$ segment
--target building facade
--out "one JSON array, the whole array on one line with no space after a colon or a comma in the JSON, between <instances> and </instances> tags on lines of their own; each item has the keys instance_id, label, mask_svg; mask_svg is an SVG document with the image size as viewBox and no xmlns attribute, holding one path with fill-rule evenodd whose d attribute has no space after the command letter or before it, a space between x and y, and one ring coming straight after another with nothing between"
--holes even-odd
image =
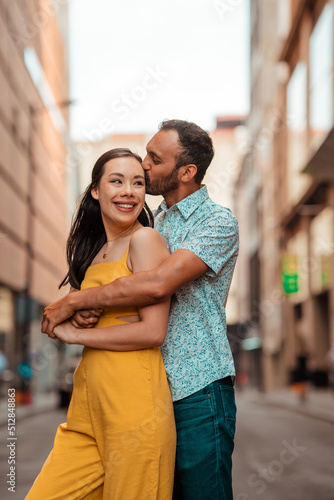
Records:
<instances>
[{"instance_id":1,"label":"building facade","mask_svg":"<svg viewBox=\"0 0 334 500\"><path fill-rule=\"evenodd\" d=\"M66 268L64 254L66 235L68 229L66 176L67 172L68 112L67 16L66 1L49 1L9 2L2 0L0 4L0 140L1 144L0 177L0 347L7 360L6 378L24 393L27 387L42 391L48 389L54 381L54 375L58 350L40 331L41 312L44 306L58 299L64 292L58 291L58 285L64 275Z\"/></svg>"},{"instance_id":2,"label":"building facade","mask_svg":"<svg viewBox=\"0 0 334 500\"><path fill-rule=\"evenodd\" d=\"M306 355L315 385L327 385L327 354L334 341L334 206L333 202L334 92L333 68L334 24L334 2L319 0L253 0L251 4L251 110L248 122L249 138L236 189L242 241L245 249L241 266L248 278L248 285L239 297L240 312L248 325L248 336L259 341L253 343L261 353L261 388L268 390L289 384L298 356Z\"/></svg>"},{"instance_id":3,"label":"building facade","mask_svg":"<svg viewBox=\"0 0 334 500\"><path fill-rule=\"evenodd\" d=\"M207 187L209 194L213 201L220 205L228 207L234 215L236 211L234 195L234 186L239 174L241 153L240 146L243 136L245 120L245 116L223 116L217 118L216 127L210 134L214 145L215 153L213 160L204 177L203 182ZM235 356L239 349L240 340L239 331L239 315L237 298L238 294L237 280L233 277L226 306L226 314L228 326L228 334L231 347ZM237 259L235 271L236 276L239 263Z\"/></svg>"}]
</instances>

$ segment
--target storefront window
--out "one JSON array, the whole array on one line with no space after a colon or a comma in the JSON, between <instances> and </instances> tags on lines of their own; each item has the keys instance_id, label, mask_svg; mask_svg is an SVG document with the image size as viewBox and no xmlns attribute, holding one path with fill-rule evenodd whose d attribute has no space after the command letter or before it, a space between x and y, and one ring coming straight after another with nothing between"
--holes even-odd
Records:
<instances>
[{"instance_id":1,"label":"storefront window","mask_svg":"<svg viewBox=\"0 0 334 500\"><path fill-rule=\"evenodd\" d=\"M15 348L14 327L14 300L12 290L2 286L0 288L0 398L7 396L8 383L12 383L15 374L9 369L13 366L13 362Z\"/></svg>"},{"instance_id":2,"label":"storefront window","mask_svg":"<svg viewBox=\"0 0 334 500\"><path fill-rule=\"evenodd\" d=\"M325 7L313 31L310 41L310 114L311 146L313 153L317 150L333 126L333 16L334 8L332 4L328 3Z\"/></svg>"},{"instance_id":3,"label":"storefront window","mask_svg":"<svg viewBox=\"0 0 334 500\"><path fill-rule=\"evenodd\" d=\"M290 238L287 246L286 253L283 257L282 262L282 277L283 291L288 295L291 302L298 303L305 301L308 297L309 293L308 286L308 275L309 271L308 260L308 240L306 231L300 231ZM289 279L289 273L290 274L291 282Z\"/></svg>"},{"instance_id":4,"label":"storefront window","mask_svg":"<svg viewBox=\"0 0 334 500\"><path fill-rule=\"evenodd\" d=\"M317 216L312 220L311 227L311 285L312 293L317 294L329 289L333 281L333 271L332 266L334 243L334 212L333 208L327 207Z\"/></svg>"},{"instance_id":5,"label":"storefront window","mask_svg":"<svg viewBox=\"0 0 334 500\"><path fill-rule=\"evenodd\" d=\"M14 328L14 307L13 296L12 291L5 287L0 287L0 332L6 334L13 334Z\"/></svg>"}]
</instances>

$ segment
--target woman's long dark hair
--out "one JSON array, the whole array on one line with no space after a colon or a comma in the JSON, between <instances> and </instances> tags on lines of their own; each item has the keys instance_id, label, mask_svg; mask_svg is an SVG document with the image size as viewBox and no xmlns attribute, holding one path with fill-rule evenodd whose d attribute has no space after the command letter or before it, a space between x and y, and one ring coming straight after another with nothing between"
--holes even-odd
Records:
<instances>
[{"instance_id":1,"label":"woman's long dark hair","mask_svg":"<svg viewBox=\"0 0 334 500\"><path fill-rule=\"evenodd\" d=\"M102 219L99 202L92 197L91 191L94 187L98 186L105 170L105 164L112 159L123 157L134 157L141 165L142 161L139 155L135 154L126 148L115 148L104 153L96 162L93 168L91 182L81 197L78 207L73 219L66 247L67 260L69 269L67 274L59 286L59 288L69 283L73 287L79 289L85 275L87 269L98 252L107 241L105 230ZM148 226L153 227L154 223L153 214L145 202L143 209L137 220L144 226Z\"/></svg>"}]
</instances>

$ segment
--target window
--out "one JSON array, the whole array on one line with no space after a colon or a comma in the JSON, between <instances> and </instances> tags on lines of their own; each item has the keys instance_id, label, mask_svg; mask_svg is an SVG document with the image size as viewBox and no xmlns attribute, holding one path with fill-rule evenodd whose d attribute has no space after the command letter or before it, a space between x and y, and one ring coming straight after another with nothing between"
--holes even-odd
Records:
<instances>
[{"instance_id":1,"label":"window","mask_svg":"<svg viewBox=\"0 0 334 500\"><path fill-rule=\"evenodd\" d=\"M334 8L332 4L327 3L313 31L310 41L310 118L311 145L312 153L317 150L333 126L333 14Z\"/></svg>"},{"instance_id":2,"label":"window","mask_svg":"<svg viewBox=\"0 0 334 500\"><path fill-rule=\"evenodd\" d=\"M307 129L307 68L305 62L299 62L296 67L290 79L287 89L287 116L288 138L288 201L293 204L299 200L304 191L307 180L305 175L300 173L308 158Z\"/></svg>"},{"instance_id":3,"label":"window","mask_svg":"<svg viewBox=\"0 0 334 500\"><path fill-rule=\"evenodd\" d=\"M334 242L334 209L331 207L326 207L312 220L310 233L311 237L311 260L310 265L311 275L311 289L314 294L320 293L331 287L333 280L333 271L332 266Z\"/></svg>"},{"instance_id":4,"label":"window","mask_svg":"<svg viewBox=\"0 0 334 500\"><path fill-rule=\"evenodd\" d=\"M37 89L45 107L49 112L52 122L59 133L64 133L66 130L66 124L59 107L58 106L54 95L45 76L44 72L37 55L32 47L27 47L24 51L24 59L25 65L35 86Z\"/></svg>"},{"instance_id":5,"label":"window","mask_svg":"<svg viewBox=\"0 0 334 500\"><path fill-rule=\"evenodd\" d=\"M277 33L279 37L285 39L288 35L291 28L291 14L290 12L291 8L290 4L290 0L280 0L277 4Z\"/></svg>"},{"instance_id":6,"label":"window","mask_svg":"<svg viewBox=\"0 0 334 500\"><path fill-rule=\"evenodd\" d=\"M300 231L290 238L288 242L286 254L283 259L283 271L289 271L292 275L293 279L297 281L296 291L294 291L292 286L292 293L289 294L289 298L291 302L296 303L303 302L308 298L309 294L308 284L309 270L308 245L308 235L306 231Z\"/></svg>"}]
</instances>

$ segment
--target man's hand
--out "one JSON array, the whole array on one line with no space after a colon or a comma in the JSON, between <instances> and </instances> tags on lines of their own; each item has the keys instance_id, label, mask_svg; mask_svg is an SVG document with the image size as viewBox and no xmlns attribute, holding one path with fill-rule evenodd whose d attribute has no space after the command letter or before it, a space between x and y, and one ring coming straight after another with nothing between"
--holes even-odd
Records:
<instances>
[{"instance_id":1,"label":"man's hand","mask_svg":"<svg viewBox=\"0 0 334 500\"><path fill-rule=\"evenodd\" d=\"M47 306L44 310L41 332L45 333L52 337L53 331L56 326L61 323L70 318L75 312L71 299L76 292L71 292L63 298L53 304Z\"/></svg>"},{"instance_id":2,"label":"man's hand","mask_svg":"<svg viewBox=\"0 0 334 500\"><path fill-rule=\"evenodd\" d=\"M79 310L70 318L70 322L74 327L79 328L92 328L98 322L99 318L103 311L103 309L89 309L87 310Z\"/></svg>"}]
</instances>

